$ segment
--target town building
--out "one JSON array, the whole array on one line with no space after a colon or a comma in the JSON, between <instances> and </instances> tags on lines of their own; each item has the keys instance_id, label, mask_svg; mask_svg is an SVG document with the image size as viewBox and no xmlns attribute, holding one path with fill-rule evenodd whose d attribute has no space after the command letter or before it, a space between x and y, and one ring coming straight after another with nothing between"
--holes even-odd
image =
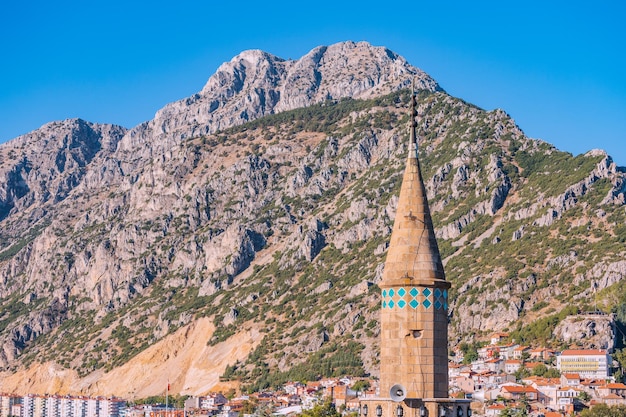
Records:
<instances>
[{"instance_id":1,"label":"town building","mask_svg":"<svg viewBox=\"0 0 626 417\"><path fill-rule=\"evenodd\" d=\"M557 361L556 366L559 371L563 373L577 373L583 378L607 379L610 375L610 370L609 368L611 361L609 353L605 350L597 350L581 349L579 350L566 350L556 357Z\"/></svg>"},{"instance_id":2,"label":"town building","mask_svg":"<svg viewBox=\"0 0 626 417\"><path fill-rule=\"evenodd\" d=\"M0 398L0 417L6 417L13 416L13 407L17 405L21 405L22 399L20 396L14 395L2 395Z\"/></svg>"}]
</instances>

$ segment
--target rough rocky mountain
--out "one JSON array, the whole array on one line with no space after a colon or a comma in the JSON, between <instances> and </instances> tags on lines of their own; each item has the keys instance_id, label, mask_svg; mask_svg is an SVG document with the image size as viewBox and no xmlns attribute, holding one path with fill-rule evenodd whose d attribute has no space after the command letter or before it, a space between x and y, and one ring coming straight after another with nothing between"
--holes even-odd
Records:
<instances>
[{"instance_id":1,"label":"rough rocky mountain","mask_svg":"<svg viewBox=\"0 0 626 417\"><path fill-rule=\"evenodd\" d=\"M446 94L434 80L388 49L348 42L315 49L299 60L284 60L260 51L246 51L221 66L198 94L162 108L152 120L129 130L74 120L54 123L0 146L0 235L0 363L4 369L0 390L26 392L63 392L144 396L160 393L159 378L168 378L179 393L200 394L219 381L258 389L289 379L310 379L319 375L377 373L378 289L406 152L408 85L418 80L420 152L433 217L448 277L452 282L451 334L455 340L479 340L495 330L507 330L521 340L567 345L572 342L570 325L552 338L553 328L578 311L601 309L626 319L624 244L626 240L625 173L602 150L575 157L539 140L529 139L503 110L485 111Z\"/></svg>"}]
</instances>

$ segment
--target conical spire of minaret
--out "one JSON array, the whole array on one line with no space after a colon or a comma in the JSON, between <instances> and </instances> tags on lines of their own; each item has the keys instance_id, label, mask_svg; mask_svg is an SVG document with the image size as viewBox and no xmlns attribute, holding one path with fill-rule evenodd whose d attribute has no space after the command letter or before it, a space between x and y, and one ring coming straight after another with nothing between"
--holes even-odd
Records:
<instances>
[{"instance_id":1,"label":"conical spire of minaret","mask_svg":"<svg viewBox=\"0 0 626 417\"><path fill-rule=\"evenodd\" d=\"M385 266L383 277L383 281L393 281L408 279L415 284L424 280L444 280L445 276L432 222L418 156L416 126L416 95L413 91L411 95L410 118L410 135L408 156L397 207L397 211Z\"/></svg>"}]
</instances>

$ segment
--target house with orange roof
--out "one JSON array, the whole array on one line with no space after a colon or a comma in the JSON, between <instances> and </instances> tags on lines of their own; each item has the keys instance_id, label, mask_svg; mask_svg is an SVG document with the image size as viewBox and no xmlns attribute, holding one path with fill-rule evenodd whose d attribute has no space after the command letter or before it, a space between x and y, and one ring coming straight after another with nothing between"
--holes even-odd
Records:
<instances>
[{"instance_id":1,"label":"house with orange roof","mask_svg":"<svg viewBox=\"0 0 626 417\"><path fill-rule=\"evenodd\" d=\"M557 392L560 387L560 380L557 378L552 378L530 377L524 379L524 382L534 387L538 392L538 396L539 402L548 407L556 408L557 404Z\"/></svg>"},{"instance_id":2,"label":"house with orange roof","mask_svg":"<svg viewBox=\"0 0 626 417\"><path fill-rule=\"evenodd\" d=\"M509 337L509 334L504 332L498 332L492 334L490 340L491 345L497 345L499 344Z\"/></svg>"},{"instance_id":3,"label":"house with orange roof","mask_svg":"<svg viewBox=\"0 0 626 417\"><path fill-rule=\"evenodd\" d=\"M626 385L622 383L608 383L596 388L597 393L602 396L610 394L614 394L622 396L626 396Z\"/></svg>"},{"instance_id":4,"label":"house with orange roof","mask_svg":"<svg viewBox=\"0 0 626 417\"><path fill-rule=\"evenodd\" d=\"M340 385L327 387L325 390L325 396L331 399L332 403L337 407L340 407L341 405L345 405L347 400L355 396L350 396L348 392L348 387L342 384Z\"/></svg>"},{"instance_id":5,"label":"house with orange roof","mask_svg":"<svg viewBox=\"0 0 626 417\"><path fill-rule=\"evenodd\" d=\"M540 360L545 361L549 359L553 356L554 356L554 351L541 347L539 348L531 349L529 353L530 353L530 358L536 360Z\"/></svg>"},{"instance_id":6,"label":"house with orange roof","mask_svg":"<svg viewBox=\"0 0 626 417\"><path fill-rule=\"evenodd\" d=\"M486 360L485 363L486 368L492 372L496 373L503 372L504 370L504 360L499 358L492 358L494 359Z\"/></svg>"},{"instance_id":7,"label":"house with orange roof","mask_svg":"<svg viewBox=\"0 0 626 417\"><path fill-rule=\"evenodd\" d=\"M575 373L562 373L560 378L561 384L562 386L569 387L577 387L581 386L581 379L579 374Z\"/></svg>"},{"instance_id":8,"label":"house with orange roof","mask_svg":"<svg viewBox=\"0 0 626 417\"><path fill-rule=\"evenodd\" d=\"M492 417L499 416L506 407L502 404L494 404L487 406L485 409L485 415L489 417Z\"/></svg>"},{"instance_id":9,"label":"house with orange roof","mask_svg":"<svg viewBox=\"0 0 626 417\"><path fill-rule=\"evenodd\" d=\"M519 346L513 349L513 359L517 359L519 360L523 358L524 354L525 353L529 354L530 350L530 346Z\"/></svg>"},{"instance_id":10,"label":"house with orange roof","mask_svg":"<svg viewBox=\"0 0 626 417\"><path fill-rule=\"evenodd\" d=\"M605 350L581 349L570 349L562 352L557 357L556 368L563 373L577 373L584 378L589 378L606 379L610 376L609 367L611 360L609 353Z\"/></svg>"},{"instance_id":11,"label":"house with orange roof","mask_svg":"<svg viewBox=\"0 0 626 417\"><path fill-rule=\"evenodd\" d=\"M609 406L624 405L626 405L626 399L623 397L612 393L605 396L600 397L600 401Z\"/></svg>"},{"instance_id":12,"label":"house with orange roof","mask_svg":"<svg viewBox=\"0 0 626 417\"><path fill-rule=\"evenodd\" d=\"M564 414L560 413L561 412L551 411L546 411L543 413L544 417L564 417Z\"/></svg>"},{"instance_id":13,"label":"house with orange roof","mask_svg":"<svg viewBox=\"0 0 626 417\"><path fill-rule=\"evenodd\" d=\"M535 388L526 386L522 386L506 385L501 388L501 394L503 398L515 400L519 400L525 398L531 401L538 401L538 392Z\"/></svg>"},{"instance_id":14,"label":"house with orange roof","mask_svg":"<svg viewBox=\"0 0 626 417\"><path fill-rule=\"evenodd\" d=\"M545 366L545 364L541 362L525 362L524 364L524 368L525 367L532 372L536 366L543 365Z\"/></svg>"}]
</instances>

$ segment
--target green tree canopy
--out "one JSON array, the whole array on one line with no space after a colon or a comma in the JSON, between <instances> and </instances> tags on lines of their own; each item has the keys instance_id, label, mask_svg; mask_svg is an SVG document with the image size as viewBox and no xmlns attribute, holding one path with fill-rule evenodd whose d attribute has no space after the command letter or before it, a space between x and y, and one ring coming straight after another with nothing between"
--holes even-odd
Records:
<instances>
[{"instance_id":1,"label":"green tree canopy","mask_svg":"<svg viewBox=\"0 0 626 417\"><path fill-rule=\"evenodd\" d=\"M605 404L597 404L591 408L582 411L580 415L583 417L626 417L626 406L622 405L608 406Z\"/></svg>"},{"instance_id":2,"label":"green tree canopy","mask_svg":"<svg viewBox=\"0 0 626 417\"><path fill-rule=\"evenodd\" d=\"M366 380L358 380L360 381L356 381L353 385L352 388L354 391L358 391L360 392L368 390L370 387L370 382Z\"/></svg>"},{"instance_id":3,"label":"green tree canopy","mask_svg":"<svg viewBox=\"0 0 626 417\"><path fill-rule=\"evenodd\" d=\"M324 403L315 405L312 409L305 410L304 409L300 415L304 417L341 417L341 415L336 409L334 405L330 400L326 400Z\"/></svg>"}]
</instances>

